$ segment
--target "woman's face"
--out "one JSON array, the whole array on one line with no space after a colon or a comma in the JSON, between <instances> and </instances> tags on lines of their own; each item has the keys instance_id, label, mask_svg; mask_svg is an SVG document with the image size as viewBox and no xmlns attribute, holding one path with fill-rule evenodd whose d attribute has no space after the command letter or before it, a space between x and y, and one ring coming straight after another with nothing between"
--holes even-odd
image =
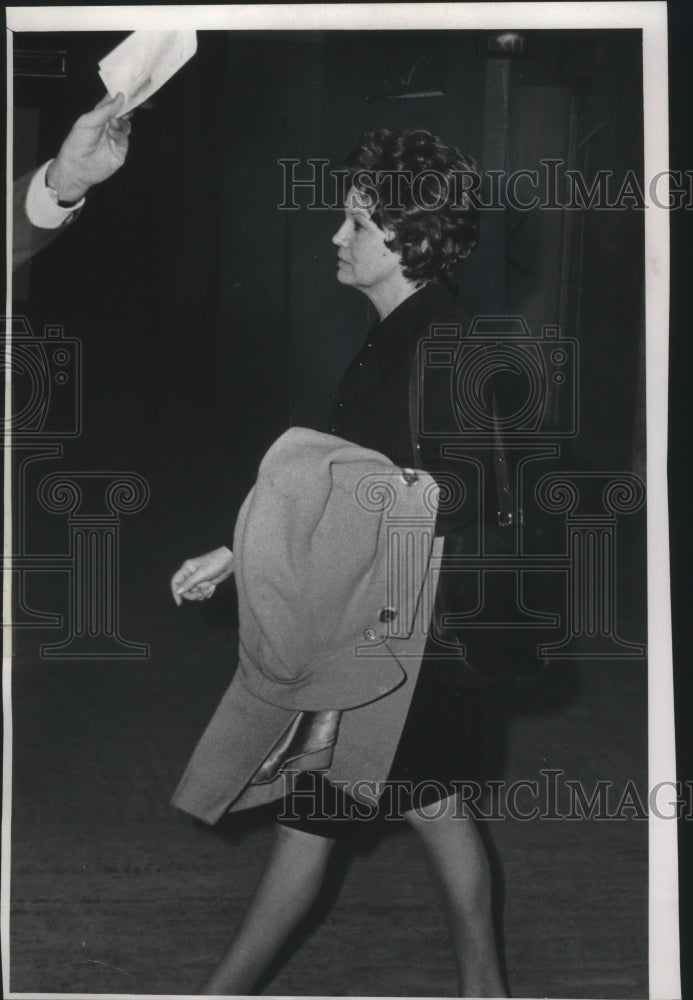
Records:
<instances>
[{"instance_id":1,"label":"woman's face","mask_svg":"<svg viewBox=\"0 0 693 1000\"><path fill-rule=\"evenodd\" d=\"M390 235L383 232L371 219L369 210L365 206L366 198L352 187L346 197L344 222L331 240L338 248L338 268L337 277L339 282L359 289L368 295L377 294L387 283L402 278L402 267L400 254L389 249L385 244Z\"/></svg>"}]
</instances>

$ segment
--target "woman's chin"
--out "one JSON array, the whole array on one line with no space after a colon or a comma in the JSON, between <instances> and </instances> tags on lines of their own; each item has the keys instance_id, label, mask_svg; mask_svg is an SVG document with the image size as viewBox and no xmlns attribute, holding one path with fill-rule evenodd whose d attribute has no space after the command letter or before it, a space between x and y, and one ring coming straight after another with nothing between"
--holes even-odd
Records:
<instances>
[{"instance_id":1,"label":"woman's chin","mask_svg":"<svg viewBox=\"0 0 693 1000\"><path fill-rule=\"evenodd\" d=\"M338 282L347 285L353 284L353 278L349 271L342 265L338 266L336 275Z\"/></svg>"}]
</instances>

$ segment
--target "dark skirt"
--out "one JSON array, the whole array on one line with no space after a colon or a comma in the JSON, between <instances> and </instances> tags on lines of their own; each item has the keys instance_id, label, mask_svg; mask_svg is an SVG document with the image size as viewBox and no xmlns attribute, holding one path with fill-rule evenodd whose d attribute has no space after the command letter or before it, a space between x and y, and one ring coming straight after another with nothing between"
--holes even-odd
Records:
<instances>
[{"instance_id":1,"label":"dark skirt","mask_svg":"<svg viewBox=\"0 0 693 1000\"><path fill-rule=\"evenodd\" d=\"M374 796L371 804L359 801L328 782L322 772L306 771L296 776L292 791L284 799L276 820L281 824L326 837L350 836L363 829L363 825L385 821L401 821L409 809L430 806L429 813L435 814L435 805L459 789L461 784L481 781L483 740L483 695L476 691L454 691L443 684L437 674L435 661L424 657L419 676L386 784L379 799Z\"/></svg>"}]
</instances>

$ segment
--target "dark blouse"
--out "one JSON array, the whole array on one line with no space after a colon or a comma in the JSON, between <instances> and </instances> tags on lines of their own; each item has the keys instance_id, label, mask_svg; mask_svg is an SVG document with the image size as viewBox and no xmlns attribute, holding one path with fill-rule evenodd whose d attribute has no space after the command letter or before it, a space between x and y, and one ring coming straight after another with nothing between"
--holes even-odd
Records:
<instances>
[{"instance_id":1,"label":"dark blouse","mask_svg":"<svg viewBox=\"0 0 693 1000\"><path fill-rule=\"evenodd\" d=\"M459 426L455 410L453 367L449 346L452 341L460 343L468 331L469 321L455 306L451 295L439 284L430 284L411 295L383 320L375 323L368 332L365 341L340 382L328 415L327 430L345 439L383 453L397 465L424 468L441 481L442 473L453 476L463 484L463 499L447 511L439 511L437 530L439 535L460 530L477 523L484 479L491 473L491 460L487 448L472 445ZM413 442L410 418L410 384L412 365L416 365L414 407L418 427ZM431 355L425 348L429 340L443 349ZM429 356L429 363L419 366L418 359ZM433 357L440 363L431 366Z\"/></svg>"}]
</instances>

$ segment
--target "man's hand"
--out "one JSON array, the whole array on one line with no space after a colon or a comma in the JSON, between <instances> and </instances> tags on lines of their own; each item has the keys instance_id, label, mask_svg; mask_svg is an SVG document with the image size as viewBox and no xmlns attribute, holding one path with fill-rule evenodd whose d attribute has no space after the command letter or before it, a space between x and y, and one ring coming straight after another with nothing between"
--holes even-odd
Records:
<instances>
[{"instance_id":1,"label":"man's hand","mask_svg":"<svg viewBox=\"0 0 693 1000\"><path fill-rule=\"evenodd\" d=\"M223 546L208 553L185 561L180 568L173 576L170 584L173 597L176 604L180 607L183 597L187 600L203 600L212 596L218 584L229 577L233 571L233 554L227 547Z\"/></svg>"},{"instance_id":2,"label":"man's hand","mask_svg":"<svg viewBox=\"0 0 693 1000\"><path fill-rule=\"evenodd\" d=\"M115 117L126 100L121 93L112 99L108 94L90 111L78 118L63 144L56 158L49 166L46 177L49 186L57 190L60 201L68 203L78 202L92 186L101 182L116 172L124 162L128 149L131 126L129 120Z\"/></svg>"}]
</instances>

